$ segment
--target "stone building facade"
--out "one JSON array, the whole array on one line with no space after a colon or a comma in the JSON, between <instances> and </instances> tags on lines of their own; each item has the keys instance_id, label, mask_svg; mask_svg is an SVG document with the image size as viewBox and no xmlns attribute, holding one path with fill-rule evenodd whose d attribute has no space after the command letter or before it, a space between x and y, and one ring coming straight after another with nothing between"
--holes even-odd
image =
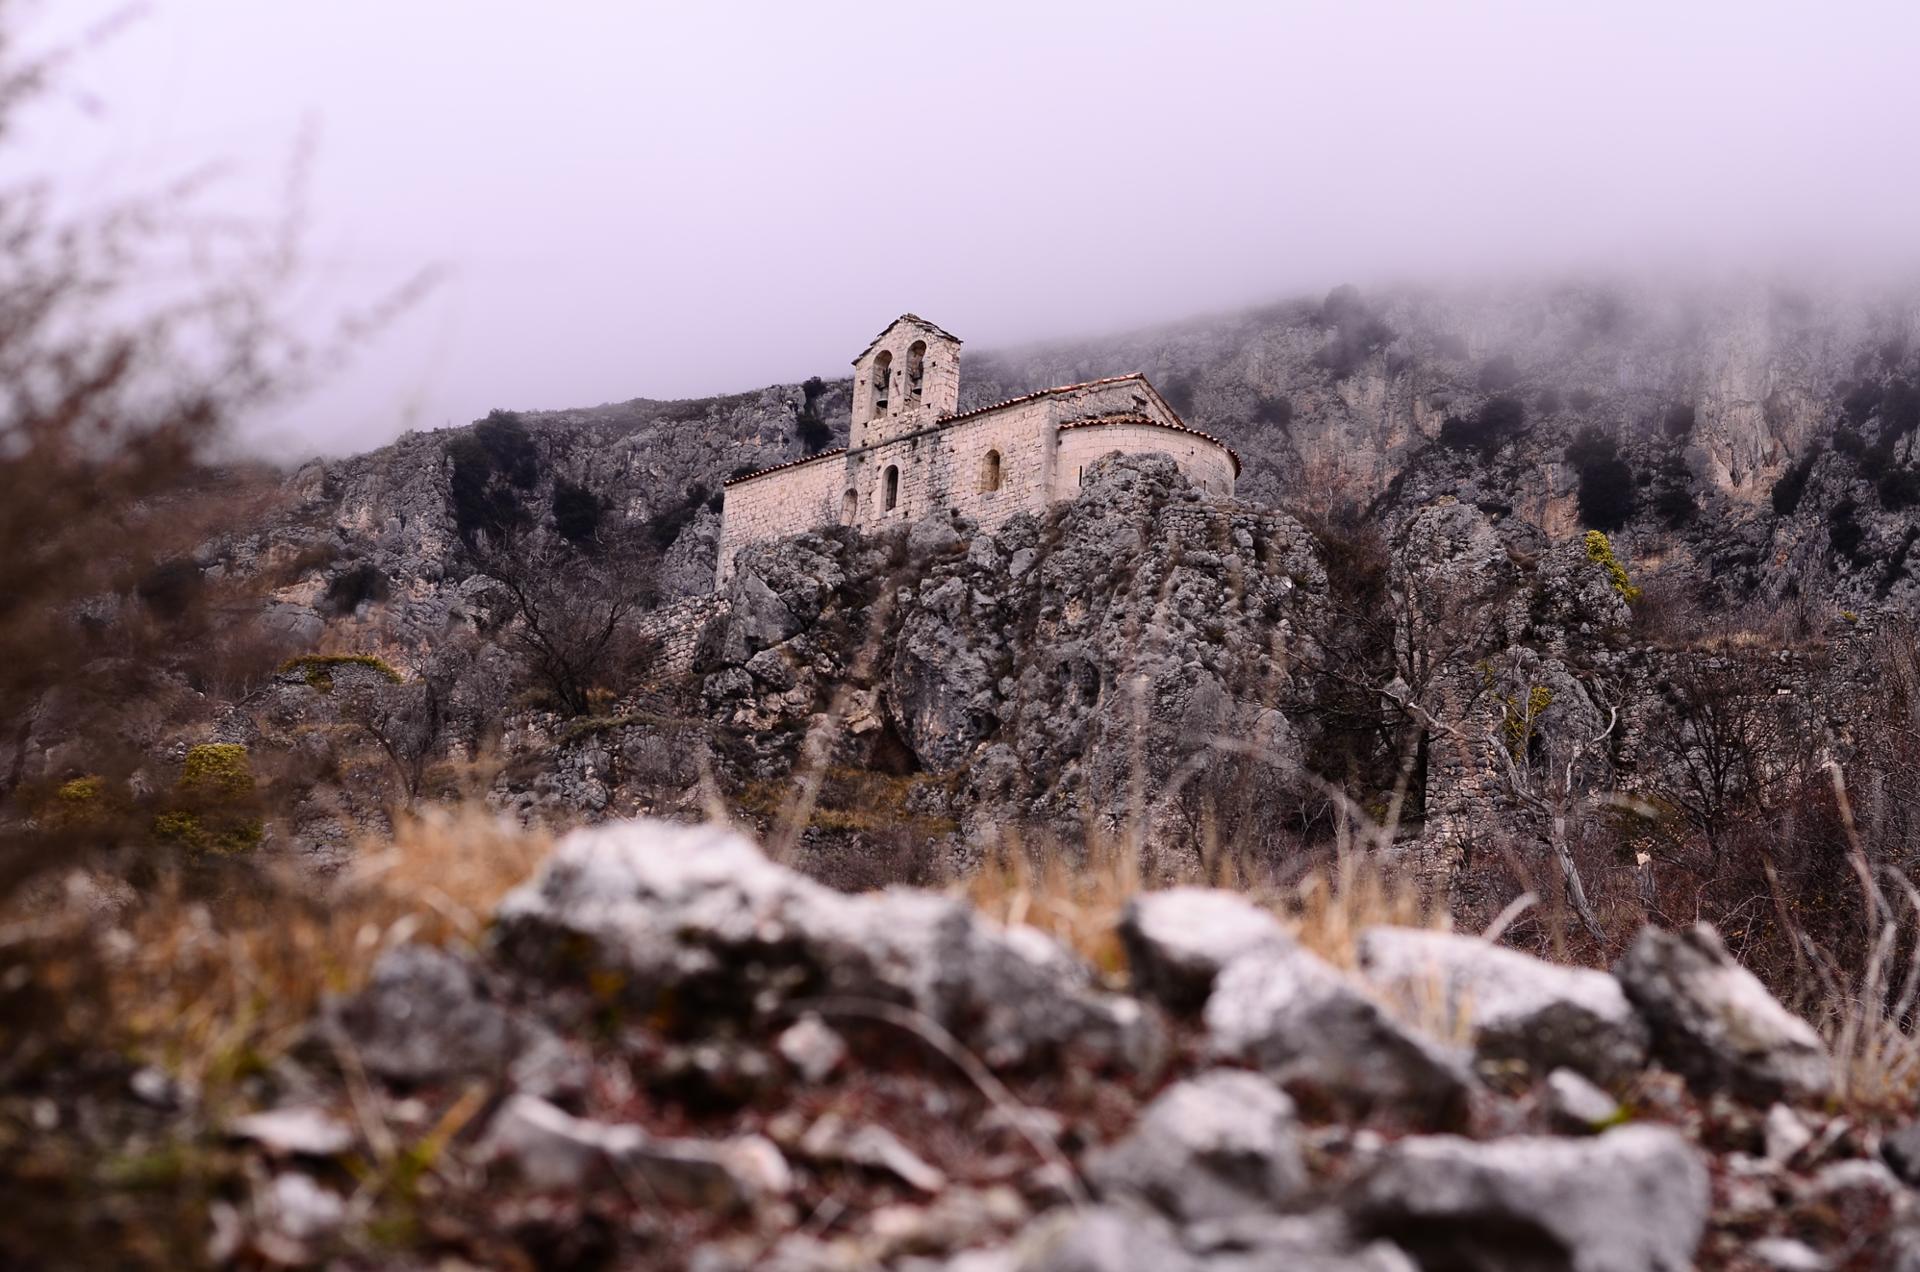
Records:
<instances>
[{"instance_id":1,"label":"stone building facade","mask_svg":"<svg viewBox=\"0 0 1920 1272\"><path fill-rule=\"evenodd\" d=\"M1187 426L1142 374L1135 374L1052 388L966 412L958 412L960 339L910 313L889 325L855 360L849 446L735 478L726 483L718 557L718 581L725 583L737 552L746 545L836 523L871 530L912 522L935 510L954 509L990 531L1013 516L1075 496L1086 466L1109 452L1169 454L1194 487L1219 496L1232 495L1240 460L1222 441Z\"/></svg>"}]
</instances>

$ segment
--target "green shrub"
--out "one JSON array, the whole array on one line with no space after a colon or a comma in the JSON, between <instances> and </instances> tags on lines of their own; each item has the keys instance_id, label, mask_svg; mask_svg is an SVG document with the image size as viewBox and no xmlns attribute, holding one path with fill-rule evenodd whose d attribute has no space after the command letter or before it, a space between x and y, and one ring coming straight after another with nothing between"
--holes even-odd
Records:
<instances>
[{"instance_id":1,"label":"green shrub","mask_svg":"<svg viewBox=\"0 0 1920 1272\"><path fill-rule=\"evenodd\" d=\"M1635 503L1635 476L1630 466L1619 457L1616 444L1596 428L1589 425L1567 448L1566 459L1575 468L1579 478L1577 497L1579 515L1583 524L1601 531L1617 530L1626 524L1633 514Z\"/></svg>"},{"instance_id":2,"label":"green shrub","mask_svg":"<svg viewBox=\"0 0 1920 1272\"><path fill-rule=\"evenodd\" d=\"M255 805L255 783L246 746L231 743L198 745L189 751L170 807L156 815L152 832L161 841L192 852L229 854L248 851L260 843L264 827Z\"/></svg>"},{"instance_id":3,"label":"green shrub","mask_svg":"<svg viewBox=\"0 0 1920 1272\"><path fill-rule=\"evenodd\" d=\"M1814 446L1801 459L1787 469L1772 487L1770 494L1771 504L1776 513L1783 516L1790 516L1797 510L1814 467L1821 454L1820 447Z\"/></svg>"},{"instance_id":4,"label":"green shrub","mask_svg":"<svg viewBox=\"0 0 1920 1272\"><path fill-rule=\"evenodd\" d=\"M1290 426L1294 416L1293 406L1289 398L1283 395L1264 395L1257 400L1253 414L1254 420L1258 423L1284 429Z\"/></svg>"},{"instance_id":5,"label":"green shrub","mask_svg":"<svg viewBox=\"0 0 1920 1272\"><path fill-rule=\"evenodd\" d=\"M555 527L562 536L575 543L591 541L596 535L603 515L604 507L599 497L586 487L562 477L555 477L551 506Z\"/></svg>"},{"instance_id":6,"label":"green shrub","mask_svg":"<svg viewBox=\"0 0 1920 1272\"><path fill-rule=\"evenodd\" d=\"M820 413L819 402L825 391L825 384L821 377L814 376L802 383L803 403L796 415L796 431L807 454L815 454L829 446L833 440L832 428Z\"/></svg>"},{"instance_id":7,"label":"green shrub","mask_svg":"<svg viewBox=\"0 0 1920 1272\"><path fill-rule=\"evenodd\" d=\"M193 748L188 752L177 791L188 798L220 801L245 798L253 793L254 785L247 748L239 744L205 744Z\"/></svg>"},{"instance_id":8,"label":"green shrub","mask_svg":"<svg viewBox=\"0 0 1920 1272\"><path fill-rule=\"evenodd\" d=\"M332 578L326 591L326 605L335 615L349 616L362 604L369 601L384 601L390 593L390 583L386 575L372 563L362 561Z\"/></svg>"},{"instance_id":9,"label":"green shrub","mask_svg":"<svg viewBox=\"0 0 1920 1272\"><path fill-rule=\"evenodd\" d=\"M1851 498L1844 498L1832 506L1827 516L1830 544L1834 552L1856 567L1864 566L1869 559L1861 550L1865 537L1865 532L1856 519L1858 508L1857 502Z\"/></svg>"},{"instance_id":10,"label":"green shrub","mask_svg":"<svg viewBox=\"0 0 1920 1272\"><path fill-rule=\"evenodd\" d=\"M1488 400L1472 419L1450 417L1443 422L1439 437L1441 446L1454 450L1477 450L1485 458L1490 459L1506 442L1519 435L1524 428L1526 417L1525 406L1518 398L1503 395Z\"/></svg>"}]
</instances>

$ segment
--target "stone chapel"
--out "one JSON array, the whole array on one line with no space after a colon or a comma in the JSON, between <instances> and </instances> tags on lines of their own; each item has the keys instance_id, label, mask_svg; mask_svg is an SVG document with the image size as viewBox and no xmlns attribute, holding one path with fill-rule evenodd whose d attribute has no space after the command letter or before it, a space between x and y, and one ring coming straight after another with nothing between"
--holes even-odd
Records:
<instances>
[{"instance_id":1,"label":"stone chapel","mask_svg":"<svg viewBox=\"0 0 1920 1272\"><path fill-rule=\"evenodd\" d=\"M855 358L849 445L731 479L725 485L717 579L723 585L742 546L837 523L868 530L911 522L938 510L958 510L988 531L1015 515L1075 496L1087 465L1110 452L1167 454L1196 488L1219 496L1231 496L1240 466L1238 456L1220 440L1187 426L1141 373L1045 389L965 412L958 411L961 340L917 315L904 314L888 326Z\"/></svg>"}]
</instances>

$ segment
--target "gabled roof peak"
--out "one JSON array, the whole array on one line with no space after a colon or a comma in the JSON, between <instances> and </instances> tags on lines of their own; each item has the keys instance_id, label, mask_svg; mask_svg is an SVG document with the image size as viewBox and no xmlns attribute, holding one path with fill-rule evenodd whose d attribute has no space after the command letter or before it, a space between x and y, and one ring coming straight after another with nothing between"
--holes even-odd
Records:
<instances>
[{"instance_id":1,"label":"gabled roof peak","mask_svg":"<svg viewBox=\"0 0 1920 1272\"><path fill-rule=\"evenodd\" d=\"M903 323L909 323L957 344L962 343L961 339L930 321L910 312L902 314L882 329L852 361L856 365L870 353L890 332Z\"/></svg>"}]
</instances>

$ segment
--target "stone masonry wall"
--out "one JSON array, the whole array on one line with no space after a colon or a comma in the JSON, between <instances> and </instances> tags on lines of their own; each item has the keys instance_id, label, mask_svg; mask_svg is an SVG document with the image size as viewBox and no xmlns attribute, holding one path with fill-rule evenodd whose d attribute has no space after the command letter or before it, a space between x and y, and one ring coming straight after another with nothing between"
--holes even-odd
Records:
<instances>
[{"instance_id":1,"label":"stone masonry wall","mask_svg":"<svg viewBox=\"0 0 1920 1272\"><path fill-rule=\"evenodd\" d=\"M923 412L924 425L902 435L741 481L728 487L716 578L724 583L741 546L845 521L867 530L912 523L935 511L952 510L973 520L989 532L1019 513L1040 511L1051 501L1076 496L1083 468L1110 452L1165 454L1174 460L1196 488L1219 497L1233 494L1235 469L1231 454L1219 441L1185 429L1163 399L1141 377L1124 377L1054 392L937 424ZM984 490L988 456L996 451L1000 458L998 488ZM855 495L851 518L842 506L847 490ZM888 471L895 472L894 498L888 506ZM1095 424L1092 420L1123 415L1132 420Z\"/></svg>"},{"instance_id":2,"label":"stone masonry wall","mask_svg":"<svg viewBox=\"0 0 1920 1272\"><path fill-rule=\"evenodd\" d=\"M730 574L733 557L747 544L788 536L837 521L845 467L840 455L832 455L729 485L726 489L722 528L718 549L717 578L724 579Z\"/></svg>"},{"instance_id":3,"label":"stone masonry wall","mask_svg":"<svg viewBox=\"0 0 1920 1272\"><path fill-rule=\"evenodd\" d=\"M899 524L908 525L933 511L949 508L974 519L989 531L1019 512L1038 511L1049 501L1053 427L1050 401L1041 400L974 417L939 429L875 446L852 460L861 527L870 529ZM985 492L979 489L987 453L997 450L1001 457L1001 484L997 491ZM898 468L898 497L891 511L884 506L887 469Z\"/></svg>"},{"instance_id":4,"label":"stone masonry wall","mask_svg":"<svg viewBox=\"0 0 1920 1272\"><path fill-rule=\"evenodd\" d=\"M688 598L645 614L635 621L635 630L640 637L656 646L652 679L657 682L673 679L691 672L699 637L707 622L730 609L725 596L713 594Z\"/></svg>"},{"instance_id":5,"label":"stone masonry wall","mask_svg":"<svg viewBox=\"0 0 1920 1272\"><path fill-rule=\"evenodd\" d=\"M1233 462L1223 446L1196 434L1141 424L1117 423L1066 427L1060 431L1053 498L1071 498L1077 490L1081 472L1097 458L1115 451L1132 454L1163 453L1174 459L1185 476L1198 489L1211 495L1230 496L1234 488Z\"/></svg>"}]
</instances>

